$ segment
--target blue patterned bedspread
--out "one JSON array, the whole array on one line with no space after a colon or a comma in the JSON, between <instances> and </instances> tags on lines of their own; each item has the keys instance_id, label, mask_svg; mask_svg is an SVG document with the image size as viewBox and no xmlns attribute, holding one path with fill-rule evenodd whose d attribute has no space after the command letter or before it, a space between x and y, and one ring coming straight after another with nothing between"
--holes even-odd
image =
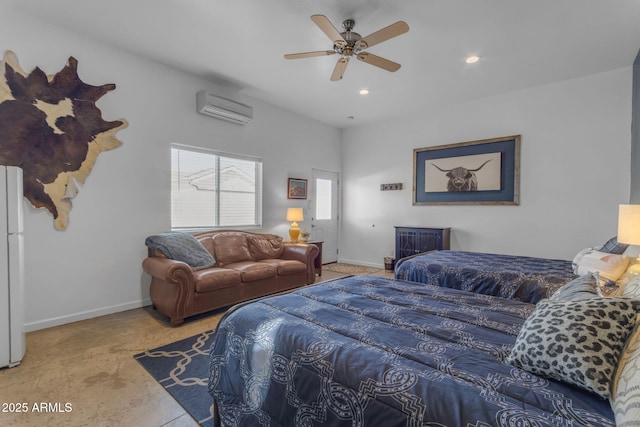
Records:
<instances>
[{"instance_id":1,"label":"blue patterned bedspread","mask_svg":"<svg viewBox=\"0 0 640 427\"><path fill-rule=\"evenodd\" d=\"M356 276L306 287L289 294L266 298L231 310L220 323L210 353L209 391L218 405L223 426L385 426L445 426L458 427L523 426L615 426L608 401L566 384L528 374L503 362L524 320L535 307L530 304L428 285L369 276Z\"/></svg>"},{"instance_id":2,"label":"blue patterned bedspread","mask_svg":"<svg viewBox=\"0 0 640 427\"><path fill-rule=\"evenodd\" d=\"M562 286L578 276L572 272L572 261L507 255L446 250L448 251L431 252L405 260L396 267L395 278L462 290L532 303L536 303L542 299L550 296Z\"/></svg>"}]
</instances>

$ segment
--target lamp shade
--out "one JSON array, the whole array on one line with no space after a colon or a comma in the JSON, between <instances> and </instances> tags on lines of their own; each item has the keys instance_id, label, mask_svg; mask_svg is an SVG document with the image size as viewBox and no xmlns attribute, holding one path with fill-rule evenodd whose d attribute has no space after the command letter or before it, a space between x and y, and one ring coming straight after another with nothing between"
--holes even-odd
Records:
<instances>
[{"instance_id":1,"label":"lamp shade","mask_svg":"<svg viewBox=\"0 0 640 427\"><path fill-rule=\"evenodd\" d=\"M617 240L621 243L633 245L640 245L640 205L620 205L619 208L618 229Z\"/></svg>"},{"instance_id":2,"label":"lamp shade","mask_svg":"<svg viewBox=\"0 0 640 427\"><path fill-rule=\"evenodd\" d=\"M287 221L302 221L304 220L303 215L303 209L301 208L288 208L286 218Z\"/></svg>"}]
</instances>

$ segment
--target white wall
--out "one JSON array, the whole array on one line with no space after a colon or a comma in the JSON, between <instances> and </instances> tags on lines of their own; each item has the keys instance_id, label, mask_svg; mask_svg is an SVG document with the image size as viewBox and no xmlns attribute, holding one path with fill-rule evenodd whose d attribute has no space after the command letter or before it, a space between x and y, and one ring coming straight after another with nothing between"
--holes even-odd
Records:
<instances>
[{"instance_id":1,"label":"white wall","mask_svg":"<svg viewBox=\"0 0 640 427\"><path fill-rule=\"evenodd\" d=\"M228 89L146 60L10 10L3 10L0 16L0 51L12 50L17 54L21 67L28 72L38 66L48 74L57 73L71 55L78 59L78 73L84 82L95 85L116 83L117 89L105 95L98 103L106 120L127 119L130 126L116 134L124 145L100 155L80 194L74 199L68 228L64 231L54 230L52 216L46 211L27 207L25 220L26 306L27 330L33 330L148 304L148 278L141 268L141 262L146 255L145 236L170 229L170 143L177 142L263 158L264 179L263 226L265 231L286 235L289 226L284 219L287 207L297 205L286 198L287 177L310 178L312 167L340 171L340 130L262 102L235 94L235 98L254 107L254 120L244 127L198 115L195 111L195 92L203 88L229 96Z\"/></svg>"},{"instance_id":2,"label":"white wall","mask_svg":"<svg viewBox=\"0 0 640 427\"><path fill-rule=\"evenodd\" d=\"M630 176L631 186L630 203L636 204L640 203L640 50L635 59L633 67L632 102L632 120L631 165L631 178Z\"/></svg>"},{"instance_id":3,"label":"white wall","mask_svg":"<svg viewBox=\"0 0 640 427\"><path fill-rule=\"evenodd\" d=\"M340 257L342 261L382 266L384 256L389 256L394 250L394 225L452 227L452 249L571 259L581 248L601 244L617 232L617 205L629 199L630 159L631 95L632 71L632 67L529 89L448 107L437 111L422 111L413 116L345 130L343 137L343 169L343 230ZM412 206L413 148L521 134L521 202L519 206ZM379 191L380 183L404 183L403 191Z\"/></svg>"}]
</instances>

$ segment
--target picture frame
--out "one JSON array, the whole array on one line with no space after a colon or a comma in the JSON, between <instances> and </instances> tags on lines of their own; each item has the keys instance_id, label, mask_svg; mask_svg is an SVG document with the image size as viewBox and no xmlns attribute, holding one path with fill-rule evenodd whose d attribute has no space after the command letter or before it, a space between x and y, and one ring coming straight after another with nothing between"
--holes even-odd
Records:
<instances>
[{"instance_id":1,"label":"picture frame","mask_svg":"<svg viewBox=\"0 0 640 427\"><path fill-rule=\"evenodd\" d=\"M520 135L472 141L414 149L413 164L414 168L413 179L413 205L447 205L466 204L489 205L519 205L520 193Z\"/></svg>"},{"instance_id":2,"label":"picture frame","mask_svg":"<svg viewBox=\"0 0 640 427\"><path fill-rule=\"evenodd\" d=\"M287 195L288 199L307 199L307 184L308 180L306 179L292 178L288 178L288 190Z\"/></svg>"}]
</instances>

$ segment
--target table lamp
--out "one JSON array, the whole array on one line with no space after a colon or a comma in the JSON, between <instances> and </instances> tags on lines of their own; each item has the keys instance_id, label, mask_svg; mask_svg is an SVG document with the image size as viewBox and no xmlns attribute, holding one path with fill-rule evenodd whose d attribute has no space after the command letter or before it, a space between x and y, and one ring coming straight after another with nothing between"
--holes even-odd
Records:
<instances>
[{"instance_id":1,"label":"table lamp","mask_svg":"<svg viewBox=\"0 0 640 427\"><path fill-rule=\"evenodd\" d=\"M297 221L303 221L303 208L288 208L286 218L287 221L292 221L291 227L289 230L290 240L297 243L300 233L300 229L298 225Z\"/></svg>"},{"instance_id":2,"label":"table lamp","mask_svg":"<svg viewBox=\"0 0 640 427\"><path fill-rule=\"evenodd\" d=\"M618 231L617 238L618 242L631 245L640 245L640 205L630 205L619 205ZM634 275L640 275L640 258L635 260L634 265L630 266L627 271Z\"/></svg>"}]
</instances>

